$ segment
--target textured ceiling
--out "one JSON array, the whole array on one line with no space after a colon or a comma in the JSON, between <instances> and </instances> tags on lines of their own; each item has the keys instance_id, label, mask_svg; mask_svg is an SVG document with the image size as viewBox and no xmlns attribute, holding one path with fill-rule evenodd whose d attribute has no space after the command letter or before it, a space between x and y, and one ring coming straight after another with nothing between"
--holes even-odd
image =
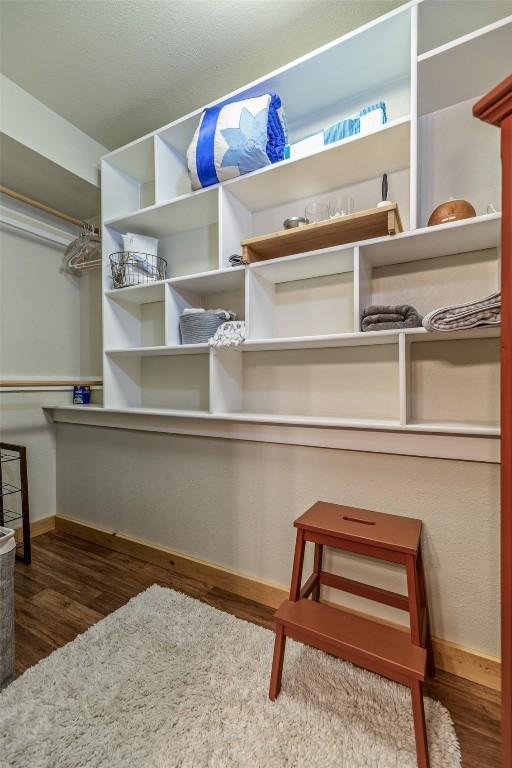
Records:
<instances>
[{"instance_id":1,"label":"textured ceiling","mask_svg":"<svg viewBox=\"0 0 512 768\"><path fill-rule=\"evenodd\" d=\"M1 72L29 93L108 148L113 149L239 87L400 5L404 0L12 0L0 0L1 52ZM305 99L308 91L315 83L304 83Z\"/></svg>"}]
</instances>

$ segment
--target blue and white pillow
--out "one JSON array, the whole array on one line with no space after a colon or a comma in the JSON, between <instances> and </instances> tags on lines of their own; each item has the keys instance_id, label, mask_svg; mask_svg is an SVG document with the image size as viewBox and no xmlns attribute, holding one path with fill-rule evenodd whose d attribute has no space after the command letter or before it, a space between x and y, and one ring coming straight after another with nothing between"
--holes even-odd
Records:
<instances>
[{"instance_id":1,"label":"blue and white pillow","mask_svg":"<svg viewBox=\"0 0 512 768\"><path fill-rule=\"evenodd\" d=\"M200 189L245 174L283 159L287 136L286 124L279 96L275 94L265 94L261 96L222 104L204 110L192 141L187 151L187 160L193 190Z\"/></svg>"}]
</instances>

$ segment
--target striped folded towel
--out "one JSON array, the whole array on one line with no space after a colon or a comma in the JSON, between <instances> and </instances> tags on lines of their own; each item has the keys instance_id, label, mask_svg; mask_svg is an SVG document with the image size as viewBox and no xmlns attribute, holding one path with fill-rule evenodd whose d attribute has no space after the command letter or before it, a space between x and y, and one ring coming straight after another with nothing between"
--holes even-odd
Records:
<instances>
[{"instance_id":1,"label":"striped folded towel","mask_svg":"<svg viewBox=\"0 0 512 768\"><path fill-rule=\"evenodd\" d=\"M361 109L357 114L337 122L318 132L285 147L284 154L285 159L296 159L312 153L324 146L358 134L366 134L376 129L387 122L387 115L385 102L379 102Z\"/></svg>"},{"instance_id":2,"label":"striped folded towel","mask_svg":"<svg viewBox=\"0 0 512 768\"><path fill-rule=\"evenodd\" d=\"M423 320L423 326L430 331L448 331L468 329L480 326L498 326L501 322L501 292L495 292L484 298L464 303L452 305L434 310L427 314Z\"/></svg>"}]
</instances>

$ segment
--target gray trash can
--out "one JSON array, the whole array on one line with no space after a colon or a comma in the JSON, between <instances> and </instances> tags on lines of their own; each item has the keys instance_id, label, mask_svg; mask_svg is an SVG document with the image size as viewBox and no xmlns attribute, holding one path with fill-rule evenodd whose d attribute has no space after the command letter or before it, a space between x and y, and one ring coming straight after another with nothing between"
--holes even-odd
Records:
<instances>
[{"instance_id":1,"label":"gray trash can","mask_svg":"<svg viewBox=\"0 0 512 768\"><path fill-rule=\"evenodd\" d=\"M15 546L14 531L8 528L0 527L0 690L12 681L15 676L15 653L14 630L14 578Z\"/></svg>"}]
</instances>

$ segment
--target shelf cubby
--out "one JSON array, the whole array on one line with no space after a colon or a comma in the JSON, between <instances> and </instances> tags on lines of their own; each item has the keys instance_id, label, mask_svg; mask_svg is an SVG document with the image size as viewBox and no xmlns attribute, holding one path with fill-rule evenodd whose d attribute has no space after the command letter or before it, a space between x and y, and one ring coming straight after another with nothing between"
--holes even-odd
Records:
<instances>
[{"instance_id":1,"label":"shelf cubby","mask_svg":"<svg viewBox=\"0 0 512 768\"><path fill-rule=\"evenodd\" d=\"M458 29L469 31L421 53L418 57L418 107L420 115L437 111L469 99L474 100L510 74L510 41L512 37L512 4L502 1L499 6L491 2L486 3L487 8L486 19L493 19L482 28L475 14L461 13L456 3L443 4L442 14L450 13L450 4L453 8L449 21L456 21ZM437 24L443 36L450 34L451 24ZM439 15L434 3L426 3L426 13ZM469 9L481 7L481 3L469 3Z\"/></svg>"},{"instance_id":2,"label":"shelf cubby","mask_svg":"<svg viewBox=\"0 0 512 768\"><path fill-rule=\"evenodd\" d=\"M167 141L165 135L155 135L155 164L156 168L155 183L155 197L157 203L163 203L188 194L192 191L191 188L186 159L186 148L180 145L174 146L171 141Z\"/></svg>"},{"instance_id":3,"label":"shelf cubby","mask_svg":"<svg viewBox=\"0 0 512 768\"><path fill-rule=\"evenodd\" d=\"M209 358L207 354L193 354L175 355L159 354L132 356L121 354L107 354L106 359L110 381L109 393L105 398L105 407L124 408L144 408L162 411L174 410L179 411L209 411Z\"/></svg>"},{"instance_id":4,"label":"shelf cubby","mask_svg":"<svg viewBox=\"0 0 512 768\"><path fill-rule=\"evenodd\" d=\"M130 300L124 302L122 295L117 297L114 292L109 293L104 304L104 312L108 322L108 332L105 336L105 349L127 349L158 346L165 344L165 304L163 291L159 300L155 300L156 292L144 294L139 290L138 297L143 300L137 302ZM162 286L158 285L159 293ZM155 285L148 284L154 289ZM129 294L131 298L134 294Z\"/></svg>"},{"instance_id":5,"label":"shelf cubby","mask_svg":"<svg viewBox=\"0 0 512 768\"><path fill-rule=\"evenodd\" d=\"M391 121L372 133L353 136L322 148L317 153L302 158L286 160L273 166L269 166L242 177L224 183L224 190L231 194L251 213L274 208L296 202L302 216L303 202L336 190L345 189L371 178L378 179L385 172L391 174L408 168L410 164L410 121L408 115ZM378 183L374 193L378 201L380 188ZM272 180L267 177L271 172Z\"/></svg>"},{"instance_id":6,"label":"shelf cubby","mask_svg":"<svg viewBox=\"0 0 512 768\"><path fill-rule=\"evenodd\" d=\"M155 201L155 163L153 138L149 137L141 141L136 142L112 153L102 160L102 214L104 219L120 216L153 205Z\"/></svg>"},{"instance_id":7,"label":"shelf cubby","mask_svg":"<svg viewBox=\"0 0 512 768\"><path fill-rule=\"evenodd\" d=\"M331 248L311 254L277 259L251 266L248 273L248 340L309 336L347 333L354 330L353 249Z\"/></svg>"},{"instance_id":8,"label":"shelf cubby","mask_svg":"<svg viewBox=\"0 0 512 768\"><path fill-rule=\"evenodd\" d=\"M441 18L439 0L423 0L418 6L418 56L430 53L446 45L455 43L461 39L472 33L483 33L488 26L500 21L512 13L512 3L508 0L472 0L463 4L459 1L443 3Z\"/></svg>"},{"instance_id":9,"label":"shelf cubby","mask_svg":"<svg viewBox=\"0 0 512 768\"><path fill-rule=\"evenodd\" d=\"M221 273L219 282L214 279L207 280L204 276L195 282L192 277L182 281L178 280L169 281L167 285L166 342L169 345L176 345L181 343L179 324L180 317L184 310L190 308L215 309L219 308L234 312L239 320L245 320L245 296L243 271L238 271L233 275L229 276L229 282Z\"/></svg>"},{"instance_id":10,"label":"shelf cubby","mask_svg":"<svg viewBox=\"0 0 512 768\"><path fill-rule=\"evenodd\" d=\"M399 420L399 388L398 337L395 344L384 344L373 347L342 347L272 351L245 351L237 353L230 350L215 351L212 357L212 381L218 398L213 402L214 412L225 412L266 415L298 416L340 419L380 419Z\"/></svg>"},{"instance_id":11,"label":"shelf cubby","mask_svg":"<svg viewBox=\"0 0 512 768\"><path fill-rule=\"evenodd\" d=\"M499 424L499 379L500 343L499 338L461 338L455 342L438 338L427 343L417 343L409 338L407 346L408 390L407 421L412 424L472 425L487 428L497 428Z\"/></svg>"},{"instance_id":12,"label":"shelf cubby","mask_svg":"<svg viewBox=\"0 0 512 768\"><path fill-rule=\"evenodd\" d=\"M222 235L221 242L221 262L227 266L229 256L234 253L241 253L241 241L256 236L283 231L283 221L292 216L304 216L307 205L314 201L329 205L330 198L347 195L353 198L356 211L366 210L374 207L380 198L382 177L371 174L367 179L347 186L340 186L338 177L333 188L325 185L325 178L319 180L321 192L307 197L297 198L298 186L291 186L286 189L285 199L280 204L258 210L253 210L240 201L228 184L221 189L221 209ZM408 230L410 225L410 188L409 167L388 174L388 178L390 199L397 203L404 230Z\"/></svg>"},{"instance_id":13,"label":"shelf cubby","mask_svg":"<svg viewBox=\"0 0 512 768\"><path fill-rule=\"evenodd\" d=\"M499 139L498 132L493 132L492 127L475 119L472 114L473 98L445 109L428 114L419 119L418 165L419 183L419 226L425 226L433 210L441 203L451 198L462 198L469 201L475 208L477 215L485 215L491 204L497 211L501 204L501 185ZM512 24L509 35L512 40Z\"/></svg>"},{"instance_id":14,"label":"shelf cubby","mask_svg":"<svg viewBox=\"0 0 512 768\"><path fill-rule=\"evenodd\" d=\"M499 265L497 251L494 247L478 250L420 259L414 258L408 261L399 261L395 264L391 255L391 263L372 263L371 257L366 257L365 247L361 247L359 251L361 280L359 286L360 312L366 305L382 305L409 304L415 307L422 316L441 306L470 301L490 294L496 291L499 279L498 270Z\"/></svg>"},{"instance_id":15,"label":"shelf cubby","mask_svg":"<svg viewBox=\"0 0 512 768\"><path fill-rule=\"evenodd\" d=\"M219 265L218 232L218 188L200 191L194 195L189 194L165 204L154 205L107 221L108 226L120 233L132 232L158 238L158 254L167 260L167 277L173 277L217 269Z\"/></svg>"}]
</instances>

